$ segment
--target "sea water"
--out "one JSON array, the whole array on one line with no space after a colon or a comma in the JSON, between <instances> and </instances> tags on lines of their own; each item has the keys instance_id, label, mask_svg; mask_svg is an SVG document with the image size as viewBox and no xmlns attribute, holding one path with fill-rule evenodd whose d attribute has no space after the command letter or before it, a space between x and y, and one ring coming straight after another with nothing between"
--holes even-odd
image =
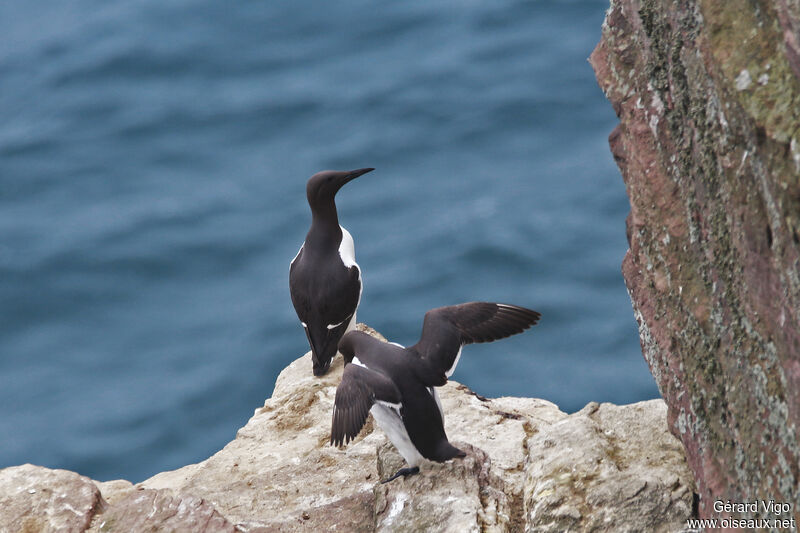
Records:
<instances>
[{"instance_id":1,"label":"sea water","mask_svg":"<svg viewBox=\"0 0 800 533\"><path fill-rule=\"evenodd\" d=\"M545 398L572 412L590 401L633 402L658 396L641 355L635 321L620 270L626 245L624 220L630 206L606 141L617 120L595 81L587 58L600 37L605 0L253 2L77 0L70 2L5 2L0 7L0 337L0 467L25 463L72 469L96 479L140 479L204 459L225 445L271 393L277 373L309 348L288 296L288 265L302 242L311 219L304 194L307 177L321 169L377 168L343 188L337 198L341 223L352 233L365 285L358 318L402 345L416 343L426 309L474 299L526 305L543 313L541 323L527 333L495 343L467 347L453 378L485 396L517 395Z\"/></svg>"}]
</instances>

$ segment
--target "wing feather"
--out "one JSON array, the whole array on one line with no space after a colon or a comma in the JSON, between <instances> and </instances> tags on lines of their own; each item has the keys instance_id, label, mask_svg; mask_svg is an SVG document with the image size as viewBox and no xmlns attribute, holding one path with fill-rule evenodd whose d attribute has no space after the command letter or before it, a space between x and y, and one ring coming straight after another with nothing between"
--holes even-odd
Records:
<instances>
[{"instance_id":1,"label":"wing feather","mask_svg":"<svg viewBox=\"0 0 800 533\"><path fill-rule=\"evenodd\" d=\"M347 364L344 370L341 382L337 389L334 404L330 443L335 446L340 446L348 443L356 437L363 427L365 423L370 410L375 401L379 400L395 404L399 404L401 400L400 394L393 382L382 373L354 364Z\"/></svg>"},{"instance_id":2,"label":"wing feather","mask_svg":"<svg viewBox=\"0 0 800 533\"><path fill-rule=\"evenodd\" d=\"M422 334L419 342L411 347L425 363L424 367L430 375L426 381L431 385L442 385L447 382L447 377L453 370L462 347L467 344L489 342L508 337L520 333L536 324L541 316L539 312L515 305L484 302L472 302L457 305L438 308L428 311L424 318Z\"/></svg>"}]
</instances>

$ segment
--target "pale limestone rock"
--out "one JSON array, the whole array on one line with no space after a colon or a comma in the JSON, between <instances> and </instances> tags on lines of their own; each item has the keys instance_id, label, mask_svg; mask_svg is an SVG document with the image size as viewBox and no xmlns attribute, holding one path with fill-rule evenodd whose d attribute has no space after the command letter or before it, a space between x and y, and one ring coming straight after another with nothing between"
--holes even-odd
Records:
<instances>
[{"instance_id":1,"label":"pale limestone rock","mask_svg":"<svg viewBox=\"0 0 800 533\"><path fill-rule=\"evenodd\" d=\"M53 470L28 464L0 470L0 532L80 532L87 528L94 512L103 506L100 492L91 479L66 470Z\"/></svg>"},{"instance_id":2,"label":"pale limestone rock","mask_svg":"<svg viewBox=\"0 0 800 533\"><path fill-rule=\"evenodd\" d=\"M162 490L131 490L114 504L110 505L105 511L97 515L88 531L92 533L165 531L172 532L217 533L233 533L238 530L210 504L202 499L190 496L184 497L175 497Z\"/></svg>"},{"instance_id":3,"label":"pale limestone rock","mask_svg":"<svg viewBox=\"0 0 800 533\"><path fill-rule=\"evenodd\" d=\"M585 408L561 421L543 428L528 440L529 457L525 469L525 501L528 514L526 532L559 532L568 530L665 532L680 531L692 511L693 486L680 442L666 431L666 406L660 399L623 406L590 403Z\"/></svg>"},{"instance_id":4,"label":"pale limestone rock","mask_svg":"<svg viewBox=\"0 0 800 533\"><path fill-rule=\"evenodd\" d=\"M120 479L104 482L95 481L95 483L100 490L104 499L108 504L112 504L128 495L129 492L134 489L134 485L129 481Z\"/></svg>"},{"instance_id":5,"label":"pale limestone rock","mask_svg":"<svg viewBox=\"0 0 800 533\"><path fill-rule=\"evenodd\" d=\"M273 394L237 434L237 438L212 457L198 464L159 474L141 483L141 487L172 490L175 494L192 494L208 500L226 517L246 530L261 527L299 531L317 531L335 518L344 531L372 530L374 526L374 486L377 479L376 447L385 440L382 434L372 432L372 423L368 425L359 437L344 450L329 446L331 416L336 387L340 381L343 365L342 357L335 358L328 373L320 378L312 375L310 353L288 365L277 379Z\"/></svg>"},{"instance_id":6,"label":"pale limestone rock","mask_svg":"<svg viewBox=\"0 0 800 533\"><path fill-rule=\"evenodd\" d=\"M289 365L279 376L273 394L227 446L204 462L160 474L135 486L123 480L95 484L77 474L27 466L21 482L14 468L0 471L0 479L17 479L10 485L29 488L35 476L48 477L50 485L76 484L85 498L71 505L81 508L72 531L201 531L292 532L345 531L349 532L400 531L485 532L575 530L678 531L691 511L691 483L679 442L667 432L665 408L661 400L621 407L591 404L575 415L567 415L548 401L526 398L484 399L454 381L439 389L448 437L468 456L445 463L424 462L420 474L383 485L379 483L405 464L381 431L376 431L370 418L361 434L344 449L333 448L328 444L333 401L343 368L342 357L335 358L329 373L322 378L312 377L310 353ZM15 516L0 507L0 524L32 520L32 526L65 508L51 498L36 506L20 506L27 493L9 487L0 493L15 501Z\"/></svg>"},{"instance_id":7,"label":"pale limestone rock","mask_svg":"<svg viewBox=\"0 0 800 533\"><path fill-rule=\"evenodd\" d=\"M442 531L506 530L514 517L521 517L522 474L525 458L524 439L541 424L566 417L553 403L534 399L504 398L496 400L481 399L459 383L451 382L439 389L449 438L471 454L465 459L442 464L426 461L420 475L378 486L376 481L387 478L404 464L383 433L374 431L371 420L355 441L340 451L328 445L333 400L343 367L341 358L336 358L327 376L316 378L310 372L310 353L288 366L277 379L273 395L226 448L205 462L158 475L140 484L145 487L166 489L198 495L214 503L223 515L246 528L287 526L312 531L321 526L316 517L330 522L330 507L352 506L346 526L351 529L368 525L381 531L428 529L434 521ZM242 504L238 488L244 485L258 490L250 501ZM442 502L458 502L443 507Z\"/></svg>"}]
</instances>

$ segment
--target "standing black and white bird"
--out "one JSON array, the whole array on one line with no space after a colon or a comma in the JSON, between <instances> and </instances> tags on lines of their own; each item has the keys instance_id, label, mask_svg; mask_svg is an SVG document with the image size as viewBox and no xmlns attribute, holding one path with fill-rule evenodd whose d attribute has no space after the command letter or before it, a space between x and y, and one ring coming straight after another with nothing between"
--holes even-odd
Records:
<instances>
[{"instance_id":1,"label":"standing black and white bird","mask_svg":"<svg viewBox=\"0 0 800 533\"><path fill-rule=\"evenodd\" d=\"M330 444L340 446L355 438L365 423L369 412L409 465L384 482L418 472L422 458L440 462L465 455L463 451L451 445L445 433L443 412L435 387L445 385L455 369L464 345L501 339L521 332L536 324L541 315L536 311L512 305L482 302L473 302L429 310L425 315L420 341L408 348L394 343L385 343L365 333L355 331L347 333L338 344L346 362L342 380L336 391L332 421Z\"/></svg>"},{"instance_id":2,"label":"standing black and white bird","mask_svg":"<svg viewBox=\"0 0 800 533\"><path fill-rule=\"evenodd\" d=\"M312 176L307 183L307 198L312 214L312 222L304 243L290 265L289 283L292 302L307 336L312 353L314 376L320 376L326 373L337 350L337 344L347 330L354 329L356 322L356 311L360 302L362 287L360 268L355 261L354 244L350 233L339 224L334 197L341 187L350 181L375 169L363 168L350 171L323 171Z\"/></svg>"}]
</instances>

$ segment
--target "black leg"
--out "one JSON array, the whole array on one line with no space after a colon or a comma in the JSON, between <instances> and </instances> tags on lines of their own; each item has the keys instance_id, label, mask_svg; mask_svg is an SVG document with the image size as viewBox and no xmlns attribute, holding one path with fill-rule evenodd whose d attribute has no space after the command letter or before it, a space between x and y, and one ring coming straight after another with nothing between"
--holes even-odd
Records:
<instances>
[{"instance_id":1,"label":"black leg","mask_svg":"<svg viewBox=\"0 0 800 533\"><path fill-rule=\"evenodd\" d=\"M405 478L405 477L419 473L419 467L411 467L409 468L403 468L397 471L394 475L387 479L381 482L383 484L387 483L401 476Z\"/></svg>"}]
</instances>

